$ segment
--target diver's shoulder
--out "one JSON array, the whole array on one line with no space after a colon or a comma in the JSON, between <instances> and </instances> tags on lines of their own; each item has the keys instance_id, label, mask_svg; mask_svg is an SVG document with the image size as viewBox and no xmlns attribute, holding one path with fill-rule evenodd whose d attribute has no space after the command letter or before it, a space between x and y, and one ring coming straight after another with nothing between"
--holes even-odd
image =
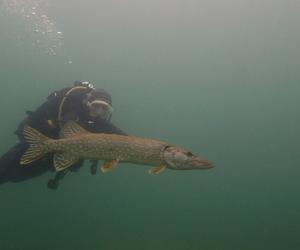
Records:
<instances>
[{"instance_id":1,"label":"diver's shoulder","mask_svg":"<svg viewBox=\"0 0 300 250\"><path fill-rule=\"evenodd\" d=\"M66 87L64 88L63 88L59 90L53 91L49 96L48 94L47 100L61 99L71 88L72 90L72 87Z\"/></svg>"}]
</instances>

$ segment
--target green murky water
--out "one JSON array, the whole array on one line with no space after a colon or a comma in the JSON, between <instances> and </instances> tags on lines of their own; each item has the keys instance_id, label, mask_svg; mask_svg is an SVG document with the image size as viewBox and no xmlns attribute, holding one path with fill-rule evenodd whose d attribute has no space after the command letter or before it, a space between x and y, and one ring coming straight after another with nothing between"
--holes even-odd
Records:
<instances>
[{"instance_id":1,"label":"green murky water","mask_svg":"<svg viewBox=\"0 0 300 250\"><path fill-rule=\"evenodd\" d=\"M300 163L299 150L300 64L299 1L259 1L231 0L227 1L189 0L113 1L107 0L63 1L24 0L2 1L0 14L1 134L0 153L5 153L17 140L13 133L27 110L32 110L42 102L50 92L69 85L75 80L88 80L112 93L115 112L113 118L115 124L130 134L166 140L188 148L215 162L215 169L207 171L189 171L185 172L167 171L158 176L147 175L148 167L123 164L108 174L90 175L88 166L66 176L57 191L46 189L46 183L54 174L50 172L32 180L16 184L7 183L0 186L0 250L92 249L117 250L129 249L196 250L298 249L300 242Z\"/></svg>"}]
</instances>

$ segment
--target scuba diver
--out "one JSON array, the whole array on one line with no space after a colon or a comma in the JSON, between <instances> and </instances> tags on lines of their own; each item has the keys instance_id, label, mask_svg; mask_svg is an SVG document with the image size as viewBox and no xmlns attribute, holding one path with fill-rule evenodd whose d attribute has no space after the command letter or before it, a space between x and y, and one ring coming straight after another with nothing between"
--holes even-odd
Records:
<instances>
[{"instance_id":1,"label":"scuba diver","mask_svg":"<svg viewBox=\"0 0 300 250\"><path fill-rule=\"evenodd\" d=\"M60 131L63 126L67 121L71 120L75 121L87 130L91 132L102 133L108 133L126 135L126 133L112 124L110 120L113 112L111 95L103 89L96 89L91 83L82 81L75 81L74 86L65 88L59 91L56 91L49 95L46 102L39 107L34 112L30 111L26 112L28 116L21 123L15 133L18 137L20 142L14 146L0 158L0 183L11 182L20 182L41 175L50 170L54 171L53 162L53 155L49 154L43 158L35 162L28 165L20 165L20 158L26 150L28 146L23 137L23 129L25 125L31 126L46 136L58 140ZM54 178L48 181L48 187L52 189L57 189L59 182L65 175L69 171L65 170L57 173ZM97 161L91 161L91 173L95 175L97 166ZM78 163L69 170L75 171L81 166L83 162Z\"/></svg>"}]
</instances>

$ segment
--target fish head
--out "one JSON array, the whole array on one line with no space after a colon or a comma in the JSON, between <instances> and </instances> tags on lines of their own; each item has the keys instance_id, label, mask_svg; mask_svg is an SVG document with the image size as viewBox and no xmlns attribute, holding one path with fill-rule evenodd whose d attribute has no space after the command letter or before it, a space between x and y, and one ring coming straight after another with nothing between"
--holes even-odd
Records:
<instances>
[{"instance_id":1,"label":"fish head","mask_svg":"<svg viewBox=\"0 0 300 250\"><path fill-rule=\"evenodd\" d=\"M201 158L201 157L195 155L191 152L187 150L173 146L167 146L163 152L163 158L167 164L167 168L177 170L181 170L202 169L208 169L213 167L212 162Z\"/></svg>"}]
</instances>

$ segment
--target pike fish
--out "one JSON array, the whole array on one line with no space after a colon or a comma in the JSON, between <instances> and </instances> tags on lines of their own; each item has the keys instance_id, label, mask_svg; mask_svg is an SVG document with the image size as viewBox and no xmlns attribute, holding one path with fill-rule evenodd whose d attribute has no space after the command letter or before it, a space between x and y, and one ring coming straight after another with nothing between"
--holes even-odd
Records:
<instances>
[{"instance_id":1,"label":"pike fish","mask_svg":"<svg viewBox=\"0 0 300 250\"><path fill-rule=\"evenodd\" d=\"M75 122L69 121L61 130L60 139L52 139L45 136L36 130L26 125L23 132L25 140L30 144L28 149L21 158L20 164L26 165L35 161L41 158L48 153L54 152L54 166L56 171L61 171L71 166L81 160L89 159L94 160L104 160L104 164L101 167L102 172L107 172L113 169L119 162L123 162L153 166L148 172L152 174L158 174L162 172L166 169L180 170L199 169L205 169L212 168L212 162L201 158L187 150L162 141L133 136L128 136L112 134L95 133L91 133L87 131Z\"/></svg>"}]
</instances>

